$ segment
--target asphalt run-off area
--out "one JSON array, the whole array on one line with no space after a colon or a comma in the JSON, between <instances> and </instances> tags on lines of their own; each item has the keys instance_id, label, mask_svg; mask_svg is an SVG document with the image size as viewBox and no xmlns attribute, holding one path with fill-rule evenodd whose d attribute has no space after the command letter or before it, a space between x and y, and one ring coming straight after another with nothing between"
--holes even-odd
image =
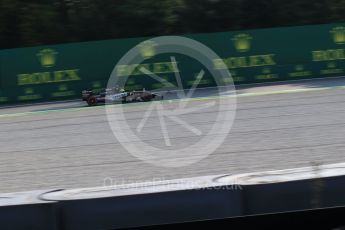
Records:
<instances>
[{"instance_id":1,"label":"asphalt run-off area","mask_svg":"<svg viewBox=\"0 0 345 230\"><path fill-rule=\"evenodd\" d=\"M117 183L128 183L222 174L234 174L286 169L308 166L315 164L327 164L344 162L345 110L345 78L335 78L260 85L250 85L238 87L236 116L231 130L222 144L208 157L188 166L176 168L162 167L144 162L130 154L115 138L109 125L106 113L106 106L87 107L82 101L59 102L0 108L0 192L13 192L43 189L63 189L102 186L106 178L110 178ZM183 120L201 130L210 123L214 111L210 107L196 113L183 114ZM137 125L151 102L120 105L124 108L127 123ZM195 141L193 134L187 131L183 133L174 129L175 124L170 120L166 124L171 140L178 140L187 146ZM147 143L164 142L161 127L148 122L149 127L145 134ZM213 89L202 89L199 96L187 100L192 107L213 99ZM175 98L167 99L163 103L168 103L172 108L179 105L179 100ZM219 98L219 103L223 103L233 96L225 94Z\"/></svg>"}]
</instances>

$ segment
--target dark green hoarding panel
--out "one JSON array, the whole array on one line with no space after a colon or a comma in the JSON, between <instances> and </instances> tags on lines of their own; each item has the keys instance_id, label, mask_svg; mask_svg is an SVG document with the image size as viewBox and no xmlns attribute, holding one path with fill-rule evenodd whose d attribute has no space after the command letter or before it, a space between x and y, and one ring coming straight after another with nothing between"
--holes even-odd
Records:
<instances>
[{"instance_id":1,"label":"dark green hoarding panel","mask_svg":"<svg viewBox=\"0 0 345 230\"><path fill-rule=\"evenodd\" d=\"M136 39L130 39L125 41L110 41L86 43L72 44L43 47L38 47L1 51L1 56L5 58L1 67L2 76L1 80L2 82L1 89L6 90L10 102L17 102L49 100L76 98L80 97L80 91L85 88L100 88L105 86L108 78L118 59L127 52L127 48L135 45L140 41Z\"/></svg>"},{"instance_id":2,"label":"dark green hoarding panel","mask_svg":"<svg viewBox=\"0 0 345 230\"><path fill-rule=\"evenodd\" d=\"M241 31L205 34L185 35L204 44L213 50L221 59L212 61L215 69L229 69L236 84L254 83L324 77L343 76L345 69L345 24L328 24L322 25ZM105 87L112 71L117 63L129 50L149 38L136 38L58 45L26 48L0 51L0 104L79 98L82 89L97 89ZM119 67L116 71L119 75L131 73L126 84L127 89L159 89L162 85L140 71L136 64L141 64L160 77L176 85L175 74L177 70L181 76L184 88L191 87L202 66L192 58L177 54L155 55L154 46L139 49L146 58L144 62ZM206 72L205 76L200 83L200 87L214 86L215 82L210 73ZM174 69L171 59L171 55L177 59L178 70Z\"/></svg>"}]
</instances>

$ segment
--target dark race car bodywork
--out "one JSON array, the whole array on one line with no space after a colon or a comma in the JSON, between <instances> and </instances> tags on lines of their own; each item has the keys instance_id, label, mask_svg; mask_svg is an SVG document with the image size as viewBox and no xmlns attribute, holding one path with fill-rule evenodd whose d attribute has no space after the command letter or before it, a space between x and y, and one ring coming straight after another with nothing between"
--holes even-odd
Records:
<instances>
[{"instance_id":1,"label":"dark race car bodywork","mask_svg":"<svg viewBox=\"0 0 345 230\"><path fill-rule=\"evenodd\" d=\"M155 100L161 100L164 98L160 95L148 91L142 90L144 91L133 91L131 92L121 91L114 89L106 89L99 92L96 92L92 90L83 90L82 93L82 100L87 102L88 106L93 106L99 104L103 104L107 102L112 103L119 103L140 102L145 102Z\"/></svg>"}]
</instances>

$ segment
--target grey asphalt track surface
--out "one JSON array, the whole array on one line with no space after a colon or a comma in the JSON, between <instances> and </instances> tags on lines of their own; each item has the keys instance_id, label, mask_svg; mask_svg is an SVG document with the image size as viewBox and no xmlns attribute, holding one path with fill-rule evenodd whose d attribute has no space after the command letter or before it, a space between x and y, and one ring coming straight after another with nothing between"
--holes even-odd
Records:
<instances>
[{"instance_id":1,"label":"grey asphalt track surface","mask_svg":"<svg viewBox=\"0 0 345 230\"><path fill-rule=\"evenodd\" d=\"M78 101L4 108L0 109L0 192L13 192L44 189L63 189L102 186L105 180L111 178L114 184L181 178L208 175L245 173L301 167L316 163L323 164L345 162L345 89L341 88L345 83L343 78L337 79L293 82L288 84L242 87L238 93L251 93L251 95L238 97L236 116L231 132L227 136L225 142L211 155L195 164L180 168L171 168L161 167L146 163L133 156L124 149L115 138L108 123L104 106L86 108L84 103ZM173 121L167 121L167 127L174 146L169 148L185 147L197 141L197 137L187 130L183 132ZM207 129L213 121L215 112L212 107L194 113L186 114L180 118L201 130ZM164 140L158 119L153 118L148 123L141 136L147 143L158 147ZM123 105L128 124L135 128L140 122L150 103ZM205 103L209 100L197 100L189 102L191 107ZM327 89L304 92L300 89L315 89L319 87L336 87ZM290 89L289 93L278 94L270 92ZM178 106L178 101L173 101L168 107ZM226 103L227 99L223 98L218 103Z\"/></svg>"}]
</instances>

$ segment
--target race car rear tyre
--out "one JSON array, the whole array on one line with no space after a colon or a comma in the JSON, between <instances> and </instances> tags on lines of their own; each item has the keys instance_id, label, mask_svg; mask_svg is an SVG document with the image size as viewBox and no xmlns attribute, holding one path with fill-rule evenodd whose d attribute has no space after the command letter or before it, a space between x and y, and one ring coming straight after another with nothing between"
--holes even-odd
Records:
<instances>
[{"instance_id":1,"label":"race car rear tyre","mask_svg":"<svg viewBox=\"0 0 345 230\"><path fill-rule=\"evenodd\" d=\"M151 99L154 101L158 101L163 100L163 96L156 95Z\"/></svg>"},{"instance_id":2,"label":"race car rear tyre","mask_svg":"<svg viewBox=\"0 0 345 230\"><path fill-rule=\"evenodd\" d=\"M140 99L144 102L147 102L153 100L151 98L147 97L143 97Z\"/></svg>"},{"instance_id":3,"label":"race car rear tyre","mask_svg":"<svg viewBox=\"0 0 345 230\"><path fill-rule=\"evenodd\" d=\"M93 106L97 105L97 99L94 97L90 97L87 101L87 102L89 106Z\"/></svg>"}]
</instances>

